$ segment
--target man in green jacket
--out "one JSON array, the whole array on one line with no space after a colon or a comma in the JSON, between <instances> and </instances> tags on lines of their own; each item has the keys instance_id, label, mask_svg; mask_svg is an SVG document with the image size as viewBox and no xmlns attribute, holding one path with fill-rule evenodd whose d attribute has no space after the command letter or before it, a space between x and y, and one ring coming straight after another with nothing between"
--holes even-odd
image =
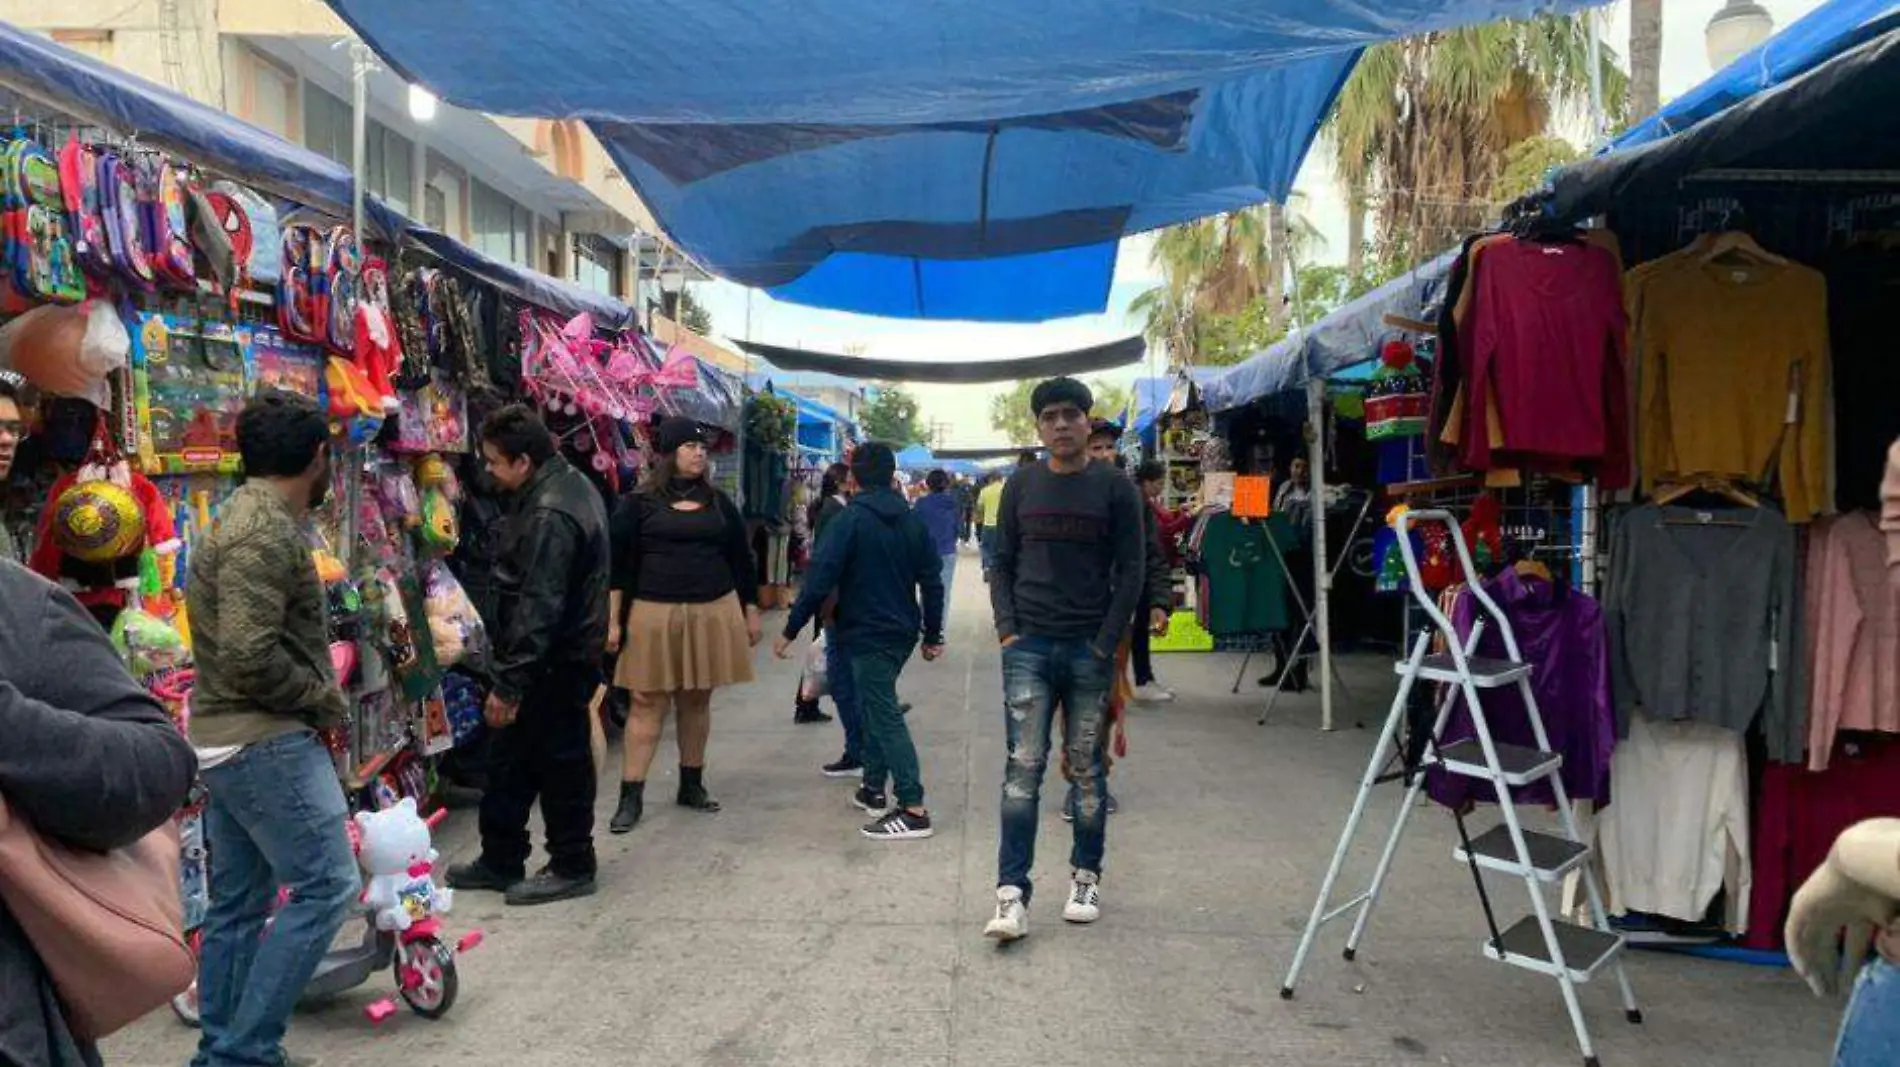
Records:
<instances>
[{"instance_id":1,"label":"man in green jacket","mask_svg":"<svg viewBox=\"0 0 1900 1067\"><path fill-rule=\"evenodd\" d=\"M207 845L214 856L198 983L203 1035L192 1067L231 1067L279 1062L291 1011L358 897L360 877L345 826L348 809L331 756L315 731L341 723L348 708L329 659L324 594L304 530L309 511L323 502L331 482L327 423L313 402L298 396L266 390L245 406L236 428L247 481L222 505L215 530L193 549L188 594L196 671L191 732L210 797L204 820ZM291 892L267 930L265 921L281 886Z\"/></svg>"}]
</instances>

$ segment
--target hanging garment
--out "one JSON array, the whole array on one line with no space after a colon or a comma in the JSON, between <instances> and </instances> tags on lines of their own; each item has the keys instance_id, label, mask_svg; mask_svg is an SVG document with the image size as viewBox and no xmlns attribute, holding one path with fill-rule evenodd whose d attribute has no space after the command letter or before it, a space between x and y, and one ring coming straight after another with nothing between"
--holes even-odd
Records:
<instances>
[{"instance_id":1,"label":"hanging garment","mask_svg":"<svg viewBox=\"0 0 1900 1067\"><path fill-rule=\"evenodd\" d=\"M1507 239L1485 247L1482 269L1474 273L1471 323L1461 338L1467 364L1460 457L1467 468L1483 471L1502 466L1540 467L1575 462L1594 470L1603 488L1614 489L1629 485L1627 381L1624 358L1626 327L1616 256L1595 244ZM1497 426L1487 419L1494 404Z\"/></svg>"},{"instance_id":2,"label":"hanging garment","mask_svg":"<svg viewBox=\"0 0 1900 1067\"><path fill-rule=\"evenodd\" d=\"M1826 284L1821 273L1795 263L1727 266L1683 255L1650 272L1641 287L1638 445L1647 486L1672 475L1704 474L1754 481L1777 475L1789 520L1800 524L1833 509L1829 433L1832 403Z\"/></svg>"},{"instance_id":3,"label":"hanging garment","mask_svg":"<svg viewBox=\"0 0 1900 1067\"><path fill-rule=\"evenodd\" d=\"M1748 945L1761 948L1779 948L1788 905L1794 893L1826 859L1838 834L1861 820L1881 816L1900 816L1900 739L1872 738L1836 741L1825 772L1818 773L1796 765L1768 764L1762 774L1756 831Z\"/></svg>"},{"instance_id":4,"label":"hanging garment","mask_svg":"<svg viewBox=\"0 0 1900 1067\"><path fill-rule=\"evenodd\" d=\"M1794 537L1788 522L1770 508L1703 510L1651 504L1629 509L1617 522L1612 535L1610 576L1603 601L1610 636L1612 680L1620 737L1636 709L1657 721L1692 720L1743 732L1761 715L1769 757L1782 762L1800 761L1805 747L1806 695L1803 646L1797 639Z\"/></svg>"},{"instance_id":5,"label":"hanging garment","mask_svg":"<svg viewBox=\"0 0 1900 1067\"><path fill-rule=\"evenodd\" d=\"M1617 802L1598 816L1598 848L1613 913L1638 911L1696 923L1703 919L1718 889L1727 889L1725 925L1735 935L1746 931L1751 889L1747 762L1740 733L1700 723L1651 721L1639 716L1630 723L1628 737L1616 749L1611 766Z\"/></svg>"},{"instance_id":6,"label":"hanging garment","mask_svg":"<svg viewBox=\"0 0 1900 1067\"><path fill-rule=\"evenodd\" d=\"M1810 663L1808 749L1810 770L1825 771L1837 729L1900 733L1900 598L1889 583L1885 542L1867 514L1858 512L1817 522L1810 531L1805 582L1806 653Z\"/></svg>"},{"instance_id":7,"label":"hanging garment","mask_svg":"<svg viewBox=\"0 0 1900 1067\"><path fill-rule=\"evenodd\" d=\"M1283 553L1298 542L1298 535L1280 514L1263 521L1242 520L1224 512L1210 516L1200 531L1199 548L1207 583L1204 599L1206 606L1206 628L1216 636L1283 631L1289 627L1285 572L1266 538L1271 537Z\"/></svg>"},{"instance_id":8,"label":"hanging garment","mask_svg":"<svg viewBox=\"0 0 1900 1067\"><path fill-rule=\"evenodd\" d=\"M1533 665L1531 684L1552 750L1563 754L1562 779L1572 800L1592 800L1599 808L1610 803L1610 763L1616 742L1605 629L1600 605L1585 593L1560 591L1548 580L1521 576L1509 567L1484 585L1509 622L1524 660ZM1483 707L1490 734L1495 742L1538 747L1526 707L1514 686L1487 693ZM1495 790L1478 780L1433 769L1428 774L1429 794L1440 804L1459 808L1472 801L1495 801ZM1468 589L1458 594L1451 618L1462 643L1484 612ZM1441 745L1477 736L1465 700L1455 696ZM1517 803L1555 804L1554 791L1546 780L1512 790ZM1481 638L1475 654L1503 659L1507 654L1501 632L1491 624Z\"/></svg>"}]
</instances>

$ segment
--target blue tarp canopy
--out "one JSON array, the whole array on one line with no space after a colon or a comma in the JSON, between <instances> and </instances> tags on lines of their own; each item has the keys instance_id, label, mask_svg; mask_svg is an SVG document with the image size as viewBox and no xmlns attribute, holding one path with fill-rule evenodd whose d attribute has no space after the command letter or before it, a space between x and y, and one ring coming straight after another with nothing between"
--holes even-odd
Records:
<instances>
[{"instance_id":1,"label":"blue tarp canopy","mask_svg":"<svg viewBox=\"0 0 1900 1067\"><path fill-rule=\"evenodd\" d=\"M105 129L136 135L140 143L168 151L265 194L345 219L350 215L354 178L350 168L182 94L0 21L0 89L24 101ZM366 222L385 236L399 235L455 267L527 302L566 315L589 311L601 327L616 328L633 324L633 313L624 303L515 265L500 262L402 217L373 197L365 197Z\"/></svg>"},{"instance_id":2,"label":"blue tarp canopy","mask_svg":"<svg viewBox=\"0 0 1900 1067\"><path fill-rule=\"evenodd\" d=\"M1384 321L1387 314L1415 320L1430 320L1435 316L1450 270L1460 250L1454 249L1336 309L1317 323L1286 338L1201 385L1203 402L1210 411L1228 410L1274 394L1303 387L1313 377L1327 377L1343 369L1375 358L1381 342L1399 332Z\"/></svg>"},{"instance_id":3,"label":"blue tarp canopy","mask_svg":"<svg viewBox=\"0 0 1900 1067\"><path fill-rule=\"evenodd\" d=\"M1331 102L1364 45L1433 29L1583 6L1580 0L1159 0L965 0L957 5L855 0L605 0L552 13L514 0L462 0L448 19L436 0L327 0L402 76L461 106L502 114L586 118L664 228L700 262L728 278L804 304L891 316L1028 322L1104 309L1120 237L1285 196Z\"/></svg>"},{"instance_id":4,"label":"blue tarp canopy","mask_svg":"<svg viewBox=\"0 0 1900 1067\"><path fill-rule=\"evenodd\" d=\"M1784 83L1848 49L1895 26L1900 20L1900 4L1893 0L1830 0L1741 56L1703 82L1673 100L1611 142L1605 152L1635 148L1676 134L1745 100L1763 90Z\"/></svg>"},{"instance_id":5,"label":"blue tarp canopy","mask_svg":"<svg viewBox=\"0 0 1900 1067\"><path fill-rule=\"evenodd\" d=\"M1139 435L1145 435L1169 405L1178 378L1174 376L1137 378L1130 391L1131 411L1127 413L1126 430ZM1225 368L1211 367L1190 368L1190 378L1198 387L1222 374Z\"/></svg>"}]
</instances>

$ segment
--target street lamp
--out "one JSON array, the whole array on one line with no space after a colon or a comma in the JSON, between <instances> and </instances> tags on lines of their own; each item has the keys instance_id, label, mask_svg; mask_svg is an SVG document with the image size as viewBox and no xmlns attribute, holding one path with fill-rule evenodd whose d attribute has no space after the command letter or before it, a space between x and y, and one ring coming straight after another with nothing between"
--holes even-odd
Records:
<instances>
[{"instance_id":1,"label":"street lamp","mask_svg":"<svg viewBox=\"0 0 1900 1067\"><path fill-rule=\"evenodd\" d=\"M424 87L412 84L407 87L407 105L410 116L417 122L426 123L433 121L436 115L438 103L437 98Z\"/></svg>"},{"instance_id":2,"label":"street lamp","mask_svg":"<svg viewBox=\"0 0 1900 1067\"><path fill-rule=\"evenodd\" d=\"M1712 16L1705 29L1705 44L1708 58L1713 69L1720 70L1767 39L1774 29L1774 19L1766 8L1752 0L1726 0L1725 5Z\"/></svg>"}]
</instances>

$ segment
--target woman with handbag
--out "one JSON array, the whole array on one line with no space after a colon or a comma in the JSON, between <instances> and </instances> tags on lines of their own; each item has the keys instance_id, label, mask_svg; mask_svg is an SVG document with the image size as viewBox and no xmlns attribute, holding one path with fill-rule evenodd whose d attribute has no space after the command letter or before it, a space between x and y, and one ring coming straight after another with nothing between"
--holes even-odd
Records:
<instances>
[{"instance_id":1,"label":"woman with handbag","mask_svg":"<svg viewBox=\"0 0 1900 1067\"><path fill-rule=\"evenodd\" d=\"M182 938L176 836L158 833L185 802L196 772L195 755L160 705L133 681L105 633L68 593L11 561L0 560L0 753L0 997L0 1066L93 1067L101 1061L92 1043L187 987L194 967ZM71 888L74 872L104 867L81 894Z\"/></svg>"},{"instance_id":2,"label":"woman with handbag","mask_svg":"<svg viewBox=\"0 0 1900 1067\"><path fill-rule=\"evenodd\" d=\"M750 650L761 638L757 572L742 517L733 501L710 482L706 432L693 420L669 416L653 432L658 460L638 490L616 506L612 525L614 569L607 648L618 655L614 683L634 694L623 742L623 781L610 832L623 834L634 828L643 812L645 782L669 707L675 712L680 762L679 805L705 814L720 810L703 781L713 690L754 680Z\"/></svg>"}]
</instances>

